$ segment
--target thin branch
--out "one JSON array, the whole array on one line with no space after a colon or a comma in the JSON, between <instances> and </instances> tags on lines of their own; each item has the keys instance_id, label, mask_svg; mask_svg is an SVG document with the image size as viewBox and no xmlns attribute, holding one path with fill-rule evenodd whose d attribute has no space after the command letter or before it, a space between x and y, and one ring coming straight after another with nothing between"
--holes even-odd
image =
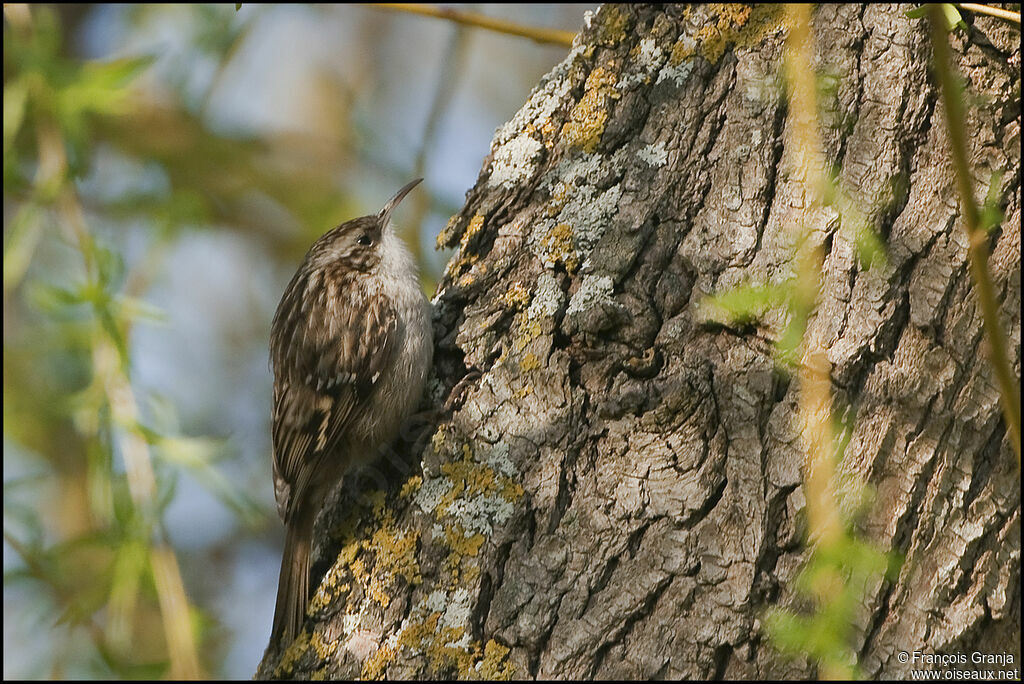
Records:
<instances>
[{"instance_id":1,"label":"thin branch","mask_svg":"<svg viewBox=\"0 0 1024 684\"><path fill-rule=\"evenodd\" d=\"M988 264L988 235L980 226L979 213L973 192L965 138L966 126L960 87L955 77L942 10L938 4L928 4L928 11L936 74L940 83L953 161L956 172L961 204L961 212L968 239L968 258L982 316L990 359L999 384L1002 409L1019 470L1021 455L1021 412L1019 383L1009 363L1005 336L999 318L999 309Z\"/></svg>"},{"instance_id":2,"label":"thin branch","mask_svg":"<svg viewBox=\"0 0 1024 684\"><path fill-rule=\"evenodd\" d=\"M956 6L964 10L976 13L1000 18L1017 24L1021 24L1021 13L1015 12L1001 8L987 5L972 3L957 3Z\"/></svg>"},{"instance_id":3,"label":"thin branch","mask_svg":"<svg viewBox=\"0 0 1024 684\"><path fill-rule=\"evenodd\" d=\"M539 27L526 26L509 21L493 18L479 13L462 11L439 6L402 3L387 4L383 3L366 3L367 6L393 11L410 13L443 19L466 25L511 35L529 38L539 43L553 44L571 48L575 34L568 31Z\"/></svg>"},{"instance_id":4,"label":"thin branch","mask_svg":"<svg viewBox=\"0 0 1024 684\"><path fill-rule=\"evenodd\" d=\"M469 30L462 25L455 27L442 60L436 89L414 164L413 177L425 177L427 160L435 144L438 129L453 100L453 94L460 80L467 54ZM431 193L425 191L415 194L412 217L404 232L405 243L410 246L420 267L420 278L428 297L433 296L437 283L436 271L427 268L428 264L421 243L421 229L433 204Z\"/></svg>"},{"instance_id":5,"label":"thin branch","mask_svg":"<svg viewBox=\"0 0 1024 684\"><path fill-rule=\"evenodd\" d=\"M137 403L129 379L121 370L119 352L111 340L103 339L94 349L93 360L95 372L102 380L109 404L113 423L119 427L118 443L124 464L131 498L136 509L147 523L156 527L160 539L148 539L150 562L170 658L170 679L199 679L202 673L190 624L190 611L178 564L173 551L164 540L166 536L158 520L153 520L153 510L157 497L157 488L148 445L140 429Z\"/></svg>"},{"instance_id":6,"label":"thin branch","mask_svg":"<svg viewBox=\"0 0 1024 684\"><path fill-rule=\"evenodd\" d=\"M844 539L843 522L834 486L836 474L833 453L834 438L832 426L831 365L820 335L808 327L804 332L804 351L798 374L800 385L798 404L803 437L807 450L804 471L804 488L807 505L808 538L818 549L835 549ZM788 22L786 77L788 81L793 148L813 205L823 205L827 186L823 148L818 131L816 88L811 60L814 51L810 6L805 4L787 4L786 11ZM808 321L820 294L824 258L821 244L809 239L801 246L797 266L796 305ZM851 665L834 656L817 658L820 678L828 680L850 679L855 672ZM833 603L837 597L826 592L817 596L820 603Z\"/></svg>"},{"instance_id":7,"label":"thin branch","mask_svg":"<svg viewBox=\"0 0 1024 684\"><path fill-rule=\"evenodd\" d=\"M842 537L841 519L831 484L834 476L831 454L832 447L830 374L831 368L820 340L808 330L805 334L806 347L799 374L801 383L800 406L807 445L805 471L810 537L826 547L833 544ZM810 194L816 206L822 203L825 184L824 156L817 130L817 108L814 76L809 56L813 52L809 6L791 3L787 8L791 27L787 40L789 92L794 148ZM821 247L807 240L798 267L797 291L801 306L810 314L819 295L823 256Z\"/></svg>"}]
</instances>

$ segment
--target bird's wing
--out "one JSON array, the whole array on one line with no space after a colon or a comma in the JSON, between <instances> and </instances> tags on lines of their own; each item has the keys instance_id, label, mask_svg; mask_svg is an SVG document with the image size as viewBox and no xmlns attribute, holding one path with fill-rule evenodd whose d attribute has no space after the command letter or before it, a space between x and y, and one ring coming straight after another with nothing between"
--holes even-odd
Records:
<instances>
[{"instance_id":1,"label":"bird's wing","mask_svg":"<svg viewBox=\"0 0 1024 684\"><path fill-rule=\"evenodd\" d=\"M364 410L396 345L397 319L391 303L380 297L367 297L364 301L352 300L350 306L332 307L322 299L303 305L300 311L286 314L290 332L272 352L275 379L272 438L275 492L279 514L287 523L299 502L304 501L310 485L329 475L322 466L324 459L350 459L351 454L335 453L359 412Z\"/></svg>"}]
</instances>

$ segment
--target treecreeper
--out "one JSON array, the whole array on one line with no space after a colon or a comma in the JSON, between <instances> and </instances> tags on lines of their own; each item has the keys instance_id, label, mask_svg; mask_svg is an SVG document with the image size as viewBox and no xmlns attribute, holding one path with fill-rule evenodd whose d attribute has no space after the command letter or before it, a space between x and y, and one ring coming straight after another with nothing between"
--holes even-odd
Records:
<instances>
[{"instance_id":1,"label":"treecreeper","mask_svg":"<svg viewBox=\"0 0 1024 684\"><path fill-rule=\"evenodd\" d=\"M416 263L391 224L391 214L402 199L423 179L416 179L399 190L377 214L348 221L327 232L314 243L288 285L277 308L271 327L270 354L274 378L272 423L273 479L277 509L287 529L271 641L285 648L301 631L310 598L310 557L314 521L331 489L350 469L372 459L380 447L390 442L419 402L433 353L430 305L420 287Z\"/></svg>"}]
</instances>

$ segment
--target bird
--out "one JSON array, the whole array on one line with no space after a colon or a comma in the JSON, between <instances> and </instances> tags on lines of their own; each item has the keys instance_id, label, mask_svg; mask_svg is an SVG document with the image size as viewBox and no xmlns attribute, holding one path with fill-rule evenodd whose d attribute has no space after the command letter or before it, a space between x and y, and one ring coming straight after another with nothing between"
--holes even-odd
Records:
<instances>
[{"instance_id":1,"label":"bird","mask_svg":"<svg viewBox=\"0 0 1024 684\"><path fill-rule=\"evenodd\" d=\"M286 648L301 632L310 599L310 560L314 521L328 494L351 468L371 461L381 446L388 444L418 405L432 360L433 345L431 307L420 286L416 263L391 223L391 215L399 203L422 179L404 185L376 214L345 221L315 241L284 291L271 325L270 357L273 374L272 467L276 506L286 530L271 641Z\"/></svg>"}]
</instances>

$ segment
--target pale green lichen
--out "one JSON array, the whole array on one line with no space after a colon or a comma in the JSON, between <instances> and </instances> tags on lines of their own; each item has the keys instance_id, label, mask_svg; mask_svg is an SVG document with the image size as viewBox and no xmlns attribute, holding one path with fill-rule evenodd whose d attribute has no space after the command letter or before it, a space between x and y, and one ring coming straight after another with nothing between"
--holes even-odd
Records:
<instances>
[{"instance_id":1,"label":"pale green lichen","mask_svg":"<svg viewBox=\"0 0 1024 684\"><path fill-rule=\"evenodd\" d=\"M668 64L660 71L656 85L670 79L677 86L684 84L687 78L693 70L693 61L688 59L684 61L674 62L676 54L682 54L685 50L674 50ZM676 44L677 48L681 45L687 45L696 42L688 36L681 39Z\"/></svg>"},{"instance_id":2,"label":"pale green lichen","mask_svg":"<svg viewBox=\"0 0 1024 684\"><path fill-rule=\"evenodd\" d=\"M509 458L509 445L503 441L499 441L492 444L482 444L477 453L478 458L482 457L485 463L499 473L508 478L514 478L517 474L515 466Z\"/></svg>"},{"instance_id":3,"label":"pale green lichen","mask_svg":"<svg viewBox=\"0 0 1024 684\"><path fill-rule=\"evenodd\" d=\"M460 521L466 531L465 535L478 534L489 536L493 533L493 523L502 523L510 518L514 510L512 502L502 494L486 494L467 498L458 499L449 506L447 514Z\"/></svg>"},{"instance_id":4,"label":"pale green lichen","mask_svg":"<svg viewBox=\"0 0 1024 684\"><path fill-rule=\"evenodd\" d=\"M460 459L442 464L439 477L411 476L403 485L398 497L412 501L434 519L432 539L445 549L441 570L449 589L435 588L413 605L407 618L363 660L361 678L383 678L402 650L425 655L427 668L436 675L454 671L459 678L478 679L481 672L510 673L499 648L483 646L469 637L474 598L473 589L480 580L479 556L489 536L512 516L516 502L523 497L523 489L513 477L517 474L506 445L481 443L476 454L472 444L456 442L450 426L440 426L432 440L437 453L462 454ZM342 635L347 639L358 631L365 608L387 608L394 592L394 583L403 580L412 586L423 582L416 554L420 542L417 531L401 529L384 493L374 492L368 496L372 512L372 534L359 536L353 531L358 514L338 528L350 531L312 604L315 611L326 607L354 585L362 588L363 604L347 606L342 619ZM282 667L291 668L311 647L318 660L327 661L335 655L340 643L304 632L282 659ZM548 293L542 291L534 309L538 314L560 304L551 302Z\"/></svg>"},{"instance_id":5,"label":"pale green lichen","mask_svg":"<svg viewBox=\"0 0 1024 684\"><path fill-rule=\"evenodd\" d=\"M604 302L611 302L614 284L611 278L607 276L586 275L581 284L571 299L566 311L566 316L577 314Z\"/></svg>"},{"instance_id":6,"label":"pale green lichen","mask_svg":"<svg viewBox=\"0 0 1024 684\"><path fill-rule=\"evenodd\" d=\"M542 260L550 267L557 263L563 264L569 273L573 273L578 269L580 261L573 240L572 228L566 223L559 223L541 235L539 246L542 255Z\"/></svg>"},{"instance_id":7,"label":"pale green lichen","mask_svg":"<svg viewBox=\"0 0 1024 684\"><path fill-rule=\"evenodd\" d=\"M466 636L466 627L439 626L440 615L432 615L425 622L411 625L403 632L399 641L400 645L423 652L426 656L429 667L435 674L452 667L461 674L474 670L474 666L479 657L471 643L462 641Z\"/></svg>"},{"instance_id":8,"label":"pale green lichen","mask_svg":"<svg viewBox=\"0 0 1024 684\"><path fill-rule=\"evenodd\" d=\"M389 668L402 653L424 656L426 673L472 679L515 676L507 660L508 651L495 642L484 645L471 638L472 615L481 574L479 558L489 537L514 514L515 504L525 496L506 443L469 443L460 441L449 424L440 426L432 439L436 453L445 457L462 456L441 464L438 476L417 475L406 480L399 497L409 499L434 520L427 544L439 544L443 551L440 572L444 585L429 588L411 605L407 618L363 661L361 676L366 679L387 677ZM369 604L386 606L389 601L380 594L400 578L413 585L423 581L416 559L417 534L399 529L384 498L373 498L375 530L368 542L353 539L342 551L339 561L363 588ZM528 310L539 316L553 314L561 304L561 292L553 279L538 290ZM349 610L343 617L346 637L358 630L360 611Z\"/></svg>"},{"instance_id":9,"label":"pale green lichen","mask_svg":"<svg viewBox=\"0 0 1024 684\"><path fill-rule=\"evenodd\" d=\"M584 154L564 159L542 179L541 186L549 191L551 199L545 212L553 218L540 221L531 232L529 244L533 252L548 269L562 263L568 273L586 269L591 252L615 217L622 197L621 183L600 191L596 186L637 152L629 146L618 149L610 158L595 154Z\"/></svg>"},{"instance_id":10,"label":"pale green lichen","mask_svg":"<svg viewBox=\"0 0 1024 684\"><path fill-rule=\"evenodd\" d=\"M350 635L359 627L362 617L359 613L346 612L342 619L342 627L343 633L346 637Z\"/></svg>"},{"instance_id":11,"label":"pale green lichen","mask_svg":"<svg viewBox=\"0 0 1024 684\"><path fill-rule=\"evenodd\" d=\"M543 149L543 144L524 132L501 146L494 151L491 172L488 181L488 185L512 188L532 175L536 170L536 160Z\"/></svg>"},{"instance_id":12,"label":"pale green lichen","mask_svg":"<svg viewBox=\"0 0 1024 684\"><path fill-rule=\"evenodd\" d=\"M470 617L471 596L464 589L451 593L443 593L432 604L443 602L447 604L426 613L424 604L417 605L408 619L403 622L396 639L385 644L364 664L361 676L365 679L381 677L400 649L425 656L427 667L431 674L438 675L453 670L458 679L483 680L509 680L515 676L515 669L507 660L509 649L490 639L483 648L469 637L468 624Z\"/></svg>"},{"instance_id":13,"label":"pale green lichen","mask_svg":"<svg viewBox=\"0 0 1024 684\"><path fill-rule=\"evenodd\" d=\"M656 168L663 166L667 163L668 157L668 153L663 142L648 145L637 151L637 157L649 165Z\"/></svg>"},{"instance_id":14,"label":"pale green lichen","mask_svg":"<svg viewBox=\"0 0 1024 684\"><path fill-rule=\"evenodd\" d=\"M476 557L487 537L493 533L494 526L506 522L514 511L514 505L523 495L522 487L511 478L488 465L474 460L472 450L468 444L463 444L463 459L441 465L441 477L428 479L421 488L417 501L424 511L432 512L436 521L435 535L448 546L449 552L444 565L454 576L464 559ZM500 464L501 453L494 457L493 447L487 453Z\"/></svg>"},{"instance_id":15,"label":"pale green lichen","mask_svg":"<svg viewBox=\"0 0 1024 684\"><path fill-rule=\"evenodd\" d=\"M441 501L448 493L452 487L451 481L445 478L430 478L422 485L415 498L415 502L424 512L433 513Z\"/></svg>"},{"instance_id":16,"label":"pale green lichen","mask_svg":"<svg viewBox=\"0 0 1024 684\"><path fill-rule=\"evenodd\" d=\"M482 647L468 635L474 602L473 593L466 587L479 579L479 569L474 563L463 568L463 561L477 556L486 537L483 533L467 534L459 522L444 525L444 540L450 552L445 561L444 572L454 579L451 589L433 589L416 603L395 634L390 638L363 664L362 673L363 678L383 677L388 666L403 648L414 655L425 655L428 669L435 675L453 669L461 679L478 679L490 672L512 674L503 662L507 654L494 646ZM452 488L467 494L499 491L504 496L522 496L522 489L503 482L485 467L467 460L445 470L445 479L452 479ZM445 517L456 515L460 500L454 498L444 503ZM466 459L471 459L472 449L466 449Z\"/></svg>"},{"instance_id":17,"label":"pale green lichen","mask_svg":"<svg viewBox=\"0 0 1024 684\"><path fill-rule=\"evenodd\" d=\"M634 59L631 65L631 73L624 75L616 85L616 89L621 92L641 83L648 83L654 74L661 66L665 59L665 52L657 44L654 38L643 38L630 52L630 56Z\"/></svg>"},{"instance_id":18,"label":"pale green lichen","mask_svg":"<svg viewBox=\"0 0 1024 684\"><path fill-rule=\"evenodd\" d=\"M607 229L618 209L622 194L621 186L617 184L600 193L592 184L576 187L568 193L558 214L553 228L545 223L540 224L531 235L531 240L535 247L534 252L549 269L561 262L570 274L583 267L594 248Z\"/></svg>"},{"instance_id":19,"label":"pale green lichen","mask_svg":"<svg viewBox=\"0 0 1024 684\"><path fill-rule=\"evenodd\" d=\"M549 124L552 116L561 104L569 97L571 86L566 76L572 63L580 54L579 50L573 49L565 59L547 74L533 91L524 106L506 123L497 130L491 147L492 153L531 126L544 133L545 126Z\"/></svg>"}]
</instances>

